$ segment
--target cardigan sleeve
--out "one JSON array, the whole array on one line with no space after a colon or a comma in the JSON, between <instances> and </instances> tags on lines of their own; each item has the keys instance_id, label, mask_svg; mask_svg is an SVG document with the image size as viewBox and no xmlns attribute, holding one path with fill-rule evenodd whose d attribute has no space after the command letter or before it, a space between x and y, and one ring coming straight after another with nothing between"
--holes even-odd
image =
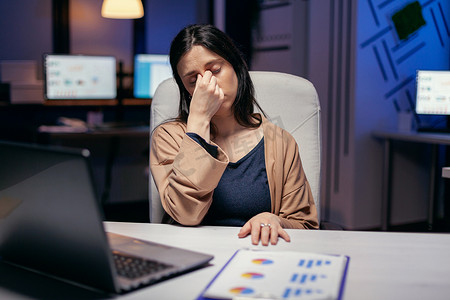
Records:
<instances>
[{"instance_id":1,"label":"cardigan sleeve","mask_svg":"<svg viewBox=\"0 0 450 300\"><path fill-rule=\"evenodd\" d=\"M294 228L317 229L319 228L317 216L317 211L310 187L303 169L300 157L297 143L294 140L287 143L286 154L284 162L284 169L286 173L285 177L280 214L282 218L282 225L286 228Z\"/></svg>"},{"instance_id":2,"label":"cardigan sleeve","mask_svg":"<svg viewBox=\"0 0 450 300\"><path fill-rule=\"evenodd\" d=\"M218 150L218 147L210 144L205 141L202 137L195 133L189 132L186 133L186 134L195 141L203 147L209 154L215 158L217 157Z\"/></svg>"},{"instance_id":3,"label":"cardigan sleeve","mask_svg":"<svg viewBox=\"0 0 450 300\"><path fill-rule=\"evenodd\" d=\"M272 200L272 212L279 217L281 224L284 228L313 229L319 228L316 207L309 184L303 169L298 146L294 137L287 131L265 119L263 123L264 133L264 137L267 144L266 153L266 160L267 174L269 181L270 193Z\"/></svg>"},{"instance_id":4,"label":"cardigan sleeve","mask_svg":"<svg viewBox=\"0 0 450 300\"><path fill-rule=\"evenodd\" d=\"M206 214L211 204L213 192L217 185L229 161L227 155L218 147L217 158L212 157L204 148L185 133L185 127L181 124L177 124L175 122L164 124L156 128L152 135L150 154L150 168L159 193L162 205L165 211L177 222L184 225L199 225Z\"/></svg>"}]
</instances>

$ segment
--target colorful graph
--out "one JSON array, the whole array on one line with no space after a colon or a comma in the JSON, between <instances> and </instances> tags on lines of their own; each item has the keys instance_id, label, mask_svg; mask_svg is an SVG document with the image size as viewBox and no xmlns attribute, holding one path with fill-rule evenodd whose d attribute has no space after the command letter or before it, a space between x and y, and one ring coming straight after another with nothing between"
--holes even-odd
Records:
<instances>
[{"instance_id":1,"label":"colorful graph","mask_svg":"<svg viewBox=\"0 0 450 300\"><path fill-rule=\"evenodd\" d=\"M264 275L260 273L248 272L249 273L244 273L240 276L242 277L250 279L260 279L264 277Z\"/></svg>"},{"instance_id":2,"label":"colorful graph","mask_svg":"<svg viewBox=\"0 0 450 300\"><path fill-rule=\"evenodd\" d=\"M254 290L250 288L246 287L236 287L231 289L230 288L229 292L236 295L246 295L254 293Z\"/></svg>"},{"instance_id":3,"label":"colorful graph","mask_svg":"<svg viewBox=\"0 0 450 300\"><path fill-rule=\"evenodd\" d=\"M303 295L310 295L312 294L319 295L323 294L323 290L319 289L314 289L308 288L304 289L298 288L286 288L282 296L283 299L293 298L300 297Z\"/></svg>"},{"instance_id":4,"label":"colorful graph","mask_svg":"<svg viewBox=\"0 0 450 300\"><path fill-rule=\"evenodd\" d=\"M291 277L290 282L297 282L301 284L303 284L307 282L316 282L319 278L322 279L326 279L327 277L327 276L323 274L319 275L313 274L302 274L294 273Z\"/></svg>"},{"instance_id":5,"label":"colorful graph","mask_svg":"<svg viewBox=\"0 0 450 300\"><path fill-rule=\"evenodd\" d=\"M298 264L299 267L304 267L309 268L316 267L320 267L324 265L330 265L331 263L331 261L327 260L309 260L301 259Z\"/></svg>"},{"instance_id":6,"label":"colorful graph","mask_svg":"<svg viewBox=\"0 0 450 300\"><path fill-rule=\"evenodd\" d=\"M231 260L207 289L204 294L207 299L248 299L270 294L272 298L283 300L306 299L338 299L342 286L342 275L348 262L348 258L343 256L324 255L312 253L281 251L277 252L241 249L233 256Z\"/></svg>"},{"instance_id":7,"label":"colorful graph","mask_svg":"<svg viewBox=\"0 0 450 300\"><path fill-rule=\"evenodd\" d=\"M273 263L273 261L269 259L253 259L252 262L253 263L255 264L268 265Z\"/></svg>"}]
</instances>

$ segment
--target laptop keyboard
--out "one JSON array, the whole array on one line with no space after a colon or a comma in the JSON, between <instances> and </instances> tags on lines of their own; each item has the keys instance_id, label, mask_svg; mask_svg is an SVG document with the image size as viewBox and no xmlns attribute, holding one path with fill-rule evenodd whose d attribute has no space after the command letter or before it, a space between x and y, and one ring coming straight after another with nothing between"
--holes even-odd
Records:
<instances>
[{"instance_id":1,"label":"laptop keyboard","mask_svg":"<svg viewBox=\"0 0 450 300\"><path fill-rule=\"evenodd\" d=\"M138 257L126 254L115 251L113 251L113 256L118 275L126 278L133 279L149 275L172 267L172 265L166 264L159 262Z\"/></svg>"}]
</instances>

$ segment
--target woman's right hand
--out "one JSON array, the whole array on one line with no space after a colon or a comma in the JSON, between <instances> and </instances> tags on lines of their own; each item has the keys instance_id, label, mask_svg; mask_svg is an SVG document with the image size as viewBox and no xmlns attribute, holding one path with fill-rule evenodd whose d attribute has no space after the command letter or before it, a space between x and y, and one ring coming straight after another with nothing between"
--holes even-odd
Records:
<instances>
[{"instance_id":1,"label":"woman's right hand","mask_svg":"<svg viewBox=\"0 0 450 300\"><path fill-rule=\"evenodd\" d=\"M190 110L187 125L187 131L196 133L203 137L208 143L210 139L209 130L209 124L212 118L219 109L224 100L224 95L223 90L218 86L217 79L209 70L202 75L198 74L195 89L193 93L190 105Z\"/></svg>"}]
</instances>

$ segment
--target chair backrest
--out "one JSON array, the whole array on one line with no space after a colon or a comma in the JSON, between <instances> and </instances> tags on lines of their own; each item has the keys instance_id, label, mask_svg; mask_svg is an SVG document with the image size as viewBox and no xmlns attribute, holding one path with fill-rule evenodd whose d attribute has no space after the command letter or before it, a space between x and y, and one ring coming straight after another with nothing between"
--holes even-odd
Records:
<instances>
[{"instance_id":1,"label":"chair backrest","mask_svg":"<svg viewBox=\"0 0 450 300\"><path fill-rule=\"evenodd\" d=\"M310 185L319 216L320 208L321 148L321 131L320 106L317 93L312 83L305 79L297 76L275 72L250 71L250 75L254 84L257 101L272 122L291 133L297 142L304 170ZM168 79L159 85L152 100L150 116L150 127L151 131L163 121L178 116L179 94L177 85L173 79ZM163 211L156 186L150 173L149 191L150 211L150 222L155 223L161 223Z\"/></svg>"}]
</instances>

